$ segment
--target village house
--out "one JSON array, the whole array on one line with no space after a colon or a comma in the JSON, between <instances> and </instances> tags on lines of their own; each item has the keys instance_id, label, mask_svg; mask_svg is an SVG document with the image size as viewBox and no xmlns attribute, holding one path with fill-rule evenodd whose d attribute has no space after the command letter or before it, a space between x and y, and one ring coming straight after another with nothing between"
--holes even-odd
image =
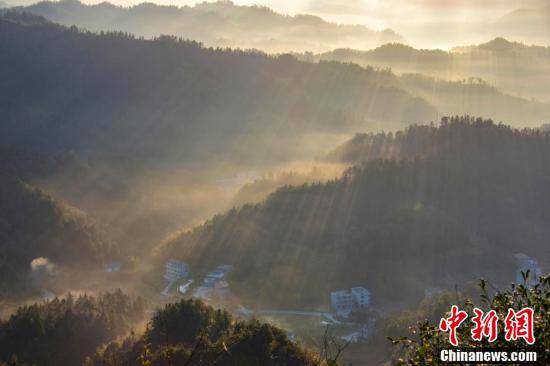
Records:
<instances>
[{"instance_id":1,"label":"village house","mask_svg":"<svg viewBox=\"0 0 550 366\"><path fill-rule=\"evenodd\" d=\"M352 312L361 309L367 308L370 304L370 292L363 287L354 287L349 290L342 290L331 292L331 306L337 315L346 317Z\"/></svg>"},{"instance_id":2,"label":"village house","mask_svg":"<svg viewBox=\"0 0 550 366\"><path fill-rule=\"evenodd\" d=\"M186 263L178 260L169 260L166 264L166 270L164 278L170 281L174 281L178 279L183 278L188 276L188 267Z\"/></svg>"}]
</instances>

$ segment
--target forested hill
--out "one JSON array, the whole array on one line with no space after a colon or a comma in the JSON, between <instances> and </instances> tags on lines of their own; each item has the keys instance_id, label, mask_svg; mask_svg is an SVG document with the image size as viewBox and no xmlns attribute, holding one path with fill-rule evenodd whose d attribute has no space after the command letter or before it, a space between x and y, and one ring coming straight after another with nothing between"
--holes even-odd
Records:
<instances>
[{"instance_id":1,"label":"forested hill","mask_svg":"<svg viewBox=\"0 0 550 366\"><path fill-rule=\"evenodd\" d=\"M206 365L274 365L307 366L337 364L325 362L310 350L290 340L284 331L273 325L252 321L235 320L227 311L214 309L196 300L182 300L176 303L171 303L154 312L143 334L129 331L136 329L145 316L146 304L141 298L133 299L118 290L96 296L83 295L76 298L72 296L19 308L9 319L0 322L0 364L13 366L40 365L73 366L78 365L97 366L185 365L193 366Z\"/></svg>"},{"instance_id":2,"label":"forested hill","mask_svg":"<svg viewBox=\"0 0 550 366\"><path fill-rule=\"evenodd\" d=\"M523 130L512 129L502 124L486 123L482 124L478 122L474 125L467 123L460 117L445 117L439 127L433 125L411 125L404 130L393 133L359 133L327 154L327 160L351 163L359 163L365 161L379 159L404 159L427 158L433 159L460 154L465 158L471 158L477 160L487 156L499 155L508 160L529 161L532 156L524 156L524 150L531 151L535 146L528 147L532 143L540 150L540 154L547 152L548 131L544 126L538 130L527 129ZM466 120L474 121L468 116Z\"/></svg>"},{"instance_id":3,"label":"forested hill","mask_svg":"<svg viewBox=\"0 0 550 366\"><path fill-rule=\"evenodd\" d=\"M426 288L453 288L479 277L487 278L497 285L514 279L517 264L513 255L521 251L547 265L550 259L548 244L550 233L547 223L550 216L550 138L535 131L519 131L487 121L459 118L443 122L440 127L415 127L399 134L397 139L414 152L431 152L415 159L373 160L351 169L340 179L326 183L282 188L271 195L261 204L245 206L215 217L204 224L167 242L159 251L159 257L179 257L191 263L194 271L211 268L220 263L231 263L235 265L233 282L249 303L302 307L327 305L330 291L362 285L372 290L375 302L395 301L402 304L422 298ZM432 135L438 136L440 141L433 146Z\"/></svg>"},{"instance_id":4,"label":"forested hill","mask_svg":"<svg viewBox=\"0 0 550 366\"><path fill-rule=\"evenodd\" d=\"M235 319L224 310L216 310L196 300L182 300L167 305L155 313L143 335L139 337L133 336L127 338L122 342L113 342L101 349L90 359L85 362L85 366L95 366L136 365L146 363L153 365L187 365L191 366L210 365L230 366L235 365L276 365L303 366L336 365L336 362L328 363L330 356L326 355L327 360L322 359L311 350L305 349L303 344L291 340L283 330L271 324L261 323L257 320L243 321Z\"/></svg>"},{"instance_id":5,"label":"forested hill","mask_svg":"<svg viewBox=\"0 0 550 366\"><path fill-rule=\"evenodd\" d=\"M14 178L0 176L0 294L9 291L11 295L27 291L31 278L31 260L44 257L48 260L40 263L66 268L90 269L97 268L107 261L119 256L117 245L100 226L81 212L65 204L58 202L45 193Z\"/></svg>"},{"instance_id":6,"label":"forested hill","mask_svg":"<svg viewBox=\"0 0 550 366\"><path fill-rule=\"evenodd\" d=\"M312 64L300 62L289 56L274 57L252 52L207 49L194 42L179 41L171 37L163 37L156 40L141 40L125 34L91 34L50 24L32 16L9 13L0 19L0 80L0 111L3 121L0 127L0 145L27 147L40 152L73 150L77 153L107 157L117 155L144 161L195 161L199 158L219 158L230 159L235 156L254 159L290 154L301 145L288 143L290 139L298 139L308 133L347 132L378 123L388 126L406 124L432 118L436 115L434 108L424 101L392 86L392 74L335 63Z\"/></svg>"},{"instance_id":7,"label":"forested hill","mask_svg":"<svg viewBox=\"0 0 550 366\"><path fill-rule=\"evenodd\" d=\"M347 25L331 23L313 15L302 15L290 16L277 13L267 7L255 6L240 6L228 1L204 2L191 6L165 6L146 2L129 7L120 7L107 2L92 5L88 5L75 0L64 0L56 2L44 1L19 9L24 11L45 17L52 21L69 26L74 25L95 31L104 30L120 30L142 36L149 37L170 34L202 42L210 46L214 46L261 49L270 52L283 52L305 50L320 52L339 47L371 48L389 42L404 42L403 38L391 30L375 31L359 25Z\"/></svg>"},{"instance_id":8,"label":"forested hill","mask_svg":"<svg viewBox=\"0 0 550 366\"><path fill-rule=\"evenodd\" d=\"M547 103L550 99L550 89L547 75L550 69L550 47L524 44L499 37L478 45L456 47L448 51L433 49L418 49L402 44L386 44L371 50L365 51L349 49L339 49L317 55L309 55L308 58L314 60L328 60L346 62L353 62L363 66L388 67L398 73L418 73L450 80L462 80L472 78L481 78L505 93L529 99L534 98Z\"/></svg>"},{"instance_id":9,"label":"forested hill","mask_svg":"<svg viewBox=\"0 0 550 366\"><path fill-rule=\"evenodd\" d=\"M96 349L106 343L118 338L126 336L135 326L145 318L145 302L142 298L133 299L119 290L113 292L100 294L94 297L86 294L76 297L69 294L65 297L21 307L8 318L0 320L0 364L13 366L34 365L45 365L68 366L82 365L86 357L92 356Z\"/></svg>"}]
</instances>

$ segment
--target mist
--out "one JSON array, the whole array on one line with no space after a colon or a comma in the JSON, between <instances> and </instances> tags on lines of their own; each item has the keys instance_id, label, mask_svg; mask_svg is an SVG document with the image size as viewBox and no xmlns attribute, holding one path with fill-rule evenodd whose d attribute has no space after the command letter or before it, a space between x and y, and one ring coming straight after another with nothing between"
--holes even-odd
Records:
<instances>
[{"instance_id":1,"label":"mist","mask_svg":"<svg viewBox=\"0 0 550 366\"><path fill-rule=\"evenodd\" d=\"M74 0L32 3L0 0L0 364L16 359L26 364L108 366L140 360L157 364L245 364L289 357L280 364L381 366L412 357L415 343L408 354L386 338L405 339L425 319L435 327L451 305L504 307L503 303L481 301L475 284L482 279L481 299L529 297L526 303L548 300L550 190L547 182L550 175L550 12L546 1L435 1L429 0L170 2L81 2ZM539 312L549 304L536 305L536 329L548 329L548 318ZM430 336L447 347L445 333Z\"/></svg>"},{"instance_id":2,"label":"mist","mask_svg":"<svg viewBox=\"0 0 550 366\"><path fill-rule=\"evenodd\" d=\"M486 42L497 37L504 37L529 44L550 45L550 30L548 26L548 3L543 0L511 0L501 1L497 0L485 1L482 7L474 0L433 1L429 0L392 0L388 1L368 0L343 1L337 0L307 1L235 0L234 4L250 6L259 5L268 7L282 14L294 15L301 14L312 14L331 22L342 24L357 24L377 31L391 29L404 37L404 42L418 48L441 49L448 50L459 45L470 45ZM297 43L291 44L281 44L279 50L298 50L321 51L313 42L308 45ZM365 44L351 39L338 44L326 42L327 46L365 49ZM195 6L197 2L185 0L176 1L162 0L156 4L176 6ZM140 1L113 0L113 4L124 6L138 5ZM241 38L241 46L265 48L267 44L248 42L244 43ZM11 5L30 5L32 1L11 0L6 2ZM88 4L97 4L101 1L84 1ZM321 44L327 41L320 38L316 43Z\"/></svg>"}]
</instances>

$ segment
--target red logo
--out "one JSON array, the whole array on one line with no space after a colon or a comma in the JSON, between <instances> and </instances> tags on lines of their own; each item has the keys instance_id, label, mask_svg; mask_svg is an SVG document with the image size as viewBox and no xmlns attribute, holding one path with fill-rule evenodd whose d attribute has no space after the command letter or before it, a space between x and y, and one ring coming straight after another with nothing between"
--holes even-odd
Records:
<instances>
[{"instance_id":1,"label":"red logo","mask_svg":"<svg viewBox=\"0 0 550 366\"><path fill-rule=\"evenodd\" d=\"M505 339L508 341L512 340L516 340L519 338L523 338L528 344L532 344L535 342L533 326L533 322L534 312L532 308L525 308L517 312L510 308L507 315L505 319Z\"/></svg>"},{"instance_id":2,"label":"red logo","mask_svg":"<svg viewBox=\"0 0 550 366\"><path fill-rule=\"evenodd\" d=\"M529 344L535 343L534 330L534 309L526 307L518 311L510 308L504 321L505 341L515 341L522 338ZM472 318L473 326L471 330L471 338L475 341L481 341L485 337L490 342L494 342L498 336L498 329L499 317L495 310L491 310L486 313L477 308L473 308L474 314ZM449 318L441 318L439 325L440 331L449 333L449 341L452 346L458 346L457 331L463 322L468 318L468 314L464 311L458 309L457 305L452 305Z\"/></svg>"},{"instance_id":3,"label":"red logo","mask_svg":"<svg viewBox=\"0 0 550 366\"><path fill-rule=\"evenodd\" d=\"M498 331L498 316L495 310L491 310L486 314L481 310L477 308L474 308L475 315L472 319L473 324L474 322L474 327L471 331L472 339L476 341L481 341L483 337L487 337L489 342L493 342L497 339Z\"/></svg>"},{"instance_id":4,"label":"red logo","mask_svg":"<svg viewBox=\"0 0 550 366\"><path fill-rule=\"evenodd\" d=\"M458 342L456 334L456 331L463 322L467 319L468 315L466 312L461 310L459 311L457 306L453 305L451 309L451 316L448 318L442 318L439 325L439 329L444 332L449 332L449 339L450 343L454 346L458 346Z\"/></svg>"}]
</instances>

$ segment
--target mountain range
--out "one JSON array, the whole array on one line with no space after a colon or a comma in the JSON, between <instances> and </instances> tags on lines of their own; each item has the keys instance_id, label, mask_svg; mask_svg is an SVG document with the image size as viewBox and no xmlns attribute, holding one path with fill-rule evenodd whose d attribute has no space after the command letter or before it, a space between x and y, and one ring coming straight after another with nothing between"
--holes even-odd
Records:
<instances>
[{"instance_id":1,"label":"mountain range","mask_svg":"<svg viewBox=\"0 0 550 366\"><path fill-rule=\"evenodd\" d=\"M357 131L396 130L413 123L436 120L440 115L455 114L487 115L517 126L538 126L550 119L550 107L546 104L509 96L488 85L477 82L452 82L416 75L398 76L388 71L337 62L302 62L289 55L272 56L257 52L205 48L192 41L183 41L167 36L148 40L117 32L97 34L57 25L29 13L9 12L0 17L0 81L0 114L5 122L0 126L0 145L9 155L9 166L19 168L15 176L44 188L56 196L133 236L122 241L146 248L182 225L191 225L195 219L207 217L224 207L218 180L238 169L263 169L295 159L309 159L326 154L326 146L331 146Z\"/></svg>"},{"instance_id":2,"label":"mountain range","mask_svg":"<svg viewBox=\"0 0 550 366\"><path fill-rule=\"evenodd\" d=\"M232 263L236 269L232 277L239 295L250 304L283 308L314 308L327 306L330 291L364 285L370 289L378 306L413 304L422 299L426 288L451 289L456 286L464 286L475 278L485 278L497 286L515 279L515 254L521 252L536 258L542 266L549 262L547 219L549 215L549 136L537 130L516 130L487 120L459 117L443 120L439 126L430 125L414 126L394 134L359 135L333 153L333 158L356 164L340 178L326 182L282 187L260 203L245 205L213 217L204 224L168 240L158 250L158 259L181 258L189 262L193 271L200 273L220 263Z\"/></svg>"},{"instance_id":3,"label":"mountain range","mask_svg":"<svg viewBox=\"0 0 550 366\"><path fill-rule=\"evenodd\" d=\"M194 41L184 41L168 36L152 40L140 39L120 32L96 34L54 24L41 17L26 13L9 12L0 18L0 114L4 120L0 127L0 146L11 153L13 167L45 170L26 157L35 155L52 162L69 158L70 163L61 169L51 169L49 176L22 178L43 188L100 219L135 235L132 241L134 247L150 245L170 231L191 223L200 212L210 214L220 209L221 195L218 179L238 169L256 169L291 160L310 158L325 151L318 141L340 141L342 135L383 125L392 128L435 118L437 111L431 104L395 86L391 74L338 63L304 63L288 55L274 57L262 53L204 48Z\"/></svg>"},{"instance_id":4,"label":"mountain range","mask_svg":"<svg viewBox=\"0 0 550 366\"><path fill-rule=\"evenodd\" d=\"M530 46L522 43L510 41L500 37L479 45L455 47L449 51L422 49L417 49L401 44L389 44L367 51L361 51L349 49L339 49L317 55L304 55L307 60L332 60L346 62L352 62L365 66L388 67L398 74L417 73L448 80L461 80L473 78L480 78L504 92L509 94L526 98L535 98L544 102L550 101L550 47L536 46Z\"/></svg>"},{"instance_id":5,"label":"mountain range","mask_svg":"<svg viewBox=\"0 0 550 366\"><path fill-rule=\"evenodd\" d=\"M121 7L105 2L94 5L86 5L76 0L63 0L58 2L41 2L18 9L37 15L43 16L52 21L69 26L74 25L95 31L115 30L132 33L138 36L151 37L168 34L198 41L208 46L241 48L246 49L253 48L271 52L306 50L324 51L345 45L364 49L390 42L403 42L403 38L391 30L375 31L359 25L347 25L331 23L313 15L300 15L290 16L277 13L266 7L254 6L239 6L229 1L205 2L182 7L157 5L153 3L143 3L129 7Z\"/></svg>"}]
</instances>

